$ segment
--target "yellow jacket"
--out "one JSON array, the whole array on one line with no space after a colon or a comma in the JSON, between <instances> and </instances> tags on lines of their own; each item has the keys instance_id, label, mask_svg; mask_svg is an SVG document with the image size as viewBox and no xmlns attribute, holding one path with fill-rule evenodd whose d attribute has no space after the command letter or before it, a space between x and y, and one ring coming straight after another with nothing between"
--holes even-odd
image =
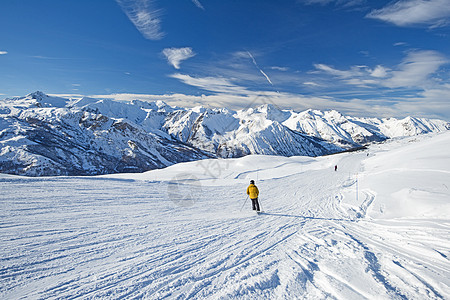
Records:
<instances>
[{"instance_id":1,"label":"yellow jacket","mask_svg":"<svg viewBox=\"0 0 450 300\"><path fill-rule=\"evenodd\" d=\"M253 184L250 184L247 189L247 194L249 195L250 199L254 199L258 198L259 192L258 188Z\"/></svg>"}]
</instances>

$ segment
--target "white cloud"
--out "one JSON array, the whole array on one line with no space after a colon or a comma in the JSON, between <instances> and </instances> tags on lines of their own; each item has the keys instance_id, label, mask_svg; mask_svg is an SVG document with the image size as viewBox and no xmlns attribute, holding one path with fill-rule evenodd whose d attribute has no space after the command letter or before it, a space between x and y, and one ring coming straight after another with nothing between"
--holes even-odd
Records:
<instances>
[{"instance_id":1,"label":"white cloud","mask_svg":"<svg viewBox=\"0 0 450 300\"><path fill-rule=\"evenodd\" d=\"M6 51L0 51L0 55L5 55L9 52Z\"/></svg>"},{"instance_id":2,"label":"white cloud","mask_svg":"<svg viewBox=\"0 0 450 300\"><path fill-rule=\"evenodd\" d=\"M85 96L85 95L80 94L68 93L54 94L50 93L46 95L54 97L59 97L71 99L79 99Z\"/></svg>"},{"instance_id":3,"label":"white cloud","mask_svg":"<svg viewBox=\"0 0 450 300\"><path fill-rule=\"evenodd\" d=\"M325 64L314 64L314 66L317 70L322 71L331 75L340 76L346 77L347 76L345 71L338 70Z\"/></svg>"},{"instance_id":4,"label":"white cloud","mask_svg":"<svg viewBox=\"0 0 450 300\"><path fill-rule=\"evenodd\" d=\"M372 85L376 85L378 82L378 81L371 79L353 78L349 79L342 81L347 84L352 85L363 87L367 87Z\"/></svg>"},{"instance_id":5,"label":"white cloud","mask_svg":"<svg viewBox=\"0 0 450 300\"><path fill-rule=\"evenodd\" d=\"M320 86L320 85L314 82L308 81L310 82L305 82L303 83L304 85L317 87Z\"/></svg>"},{"instance_id":6,"label":"white cloud","mask_svg":"<svg viewBox=\"0 0 450 300\"><path fill-rule=\"evenodd\" d=\"M190 107L201 106L222 108L224 107L235 110L248 108L268 103L273 103L281 108L302 111L312 108L312 109L327 110L334 109L351 116L372 117L404 117L408 115L423 117L450 119L450 102L446 101L450 95L450 86L445 90L431 90L415 98L403 99L394 99L387 101L380 99L368 99L364 100L356 98L345 100L338 100L332 97L317 97L283 92L279 93L268 91L254 91L244 95L240 95L225 93L219 93L208 95L166 94L162 95L122 93L118 94L94 95L89 95L89 97L99 99L110 99L120 101L129 101L137 99L150 102L160 100L164 101L170 105L181 107ZM81 98L83 96L74 94L75 95L53 95L56 96L68 96ZM440 101L434 98L442 99Z\"/></svg>"},{"instance_id":7,"label":"white cloud","mask_svg":"<svg viewBox=\"0 0 450 300\"><path fill-rule=\"evenodd\" d=\"M410 52L400 65L398 66L397 70L391 72L391 77L383 83L385 86L393 88L402 87L411 87L424 86L428 78L438 70L443 65L449 63L449 62L443 55L436 51L426 50L420 51Z\"/></svg>"},{"instance_id":8,"label":"white cloud","mask_svg":"<svg viewBox=\"0 0 450 300\"><path fill-rule=\"evenodd\" d=\"M236 59L248 59L249 57L248 51L237 51L233 53L232 52L232 57Z\"/></svg>"},{"instance_id":9,"label":"white cloud","mask_svg":"<svg viewBox=\"0 0 450 300\"><path fill-rule=\"evenodd\" d=\"M211 95L193 96L176 94L178 96L166 95L164 100L169 103L187 107L199 105L205 105L213 107L226 107L232 109L240 109L252 106L252 107L267 103L272 103L282 108L293 109L299 111L305 110L311 108L324 110L333 109L356 116L375 116L392 112L389 116L395 116L396 110L375 103L375 101L355 99L344 101L325 96L321 97L282 92L257 90L251 90L238 84L233 82L229 79L220 77L193 77L189 75L181 74L175 74L170 77L177 79L186 84L200 88L213 93ZM318 86L319 85L311 82L304 83L308 85Z\"/></svg>"},{"instance_id":10,"label":"white cloud","mask_svg":"<svg viewBox=\"0 0 450 300\"><path fill-rule=\"evenodd\" d=\"M365 102L361 100L351 100L347 102L341 102L329 97L322 97L306 96L299 94L283 93L279 93L271 91L249 91L245 94L225 93L217 93L209 95L204 95L168 94L162 95L122 93L118 94L94 95L89 95L88 97L99 99L110 99L120 101L129 101L137 99L144 101L153 101L162 100L172 106L189 107L201 106L222 108L224 107L235 110L253 107L268 103L272 103L281 108L288 109L293 109L297 111L303 111L311 108L325 110L332 109L336 109L344 113L348 113L354 115L360 115L365 110L373 112L373 104L371 101ZM387 109L379 109L380 112L386 113ZM243 86L239 90L246 90ZM370 110L367 105L371 106Z\"/></svg>"},{"instance_id":11,"label":"white cloud","mask_svg":"<svg viewBox=\"0 0 450 300\"><path fill-rule=\"evenodd\" d=\"M332 75L344 78L349 78L357 76L361 76L361 69L366 67L364 66L354 66L349 70L345 71L343 70L339 70L325 64L314 64L314 67L318 70L326 73Z\"/></svg>"},{"instance_id":12,"label":"white cloud","mask_svg":"<svg viewBox=\"0 0 450 300\"><path fill-rule=\"evenodd\" d=\"M166 57L168 61L174 68L179 69L180 69L180 63L184 60L188 59L196 55L190 47L186 47L182 48L167 48L162 51L162 52Z\"/></svg>"},{"instance_id":13,"label":"white cloud","mask_svg":"<svg viewBox=\"0 0 450 300\"><path fill-rule=\"evenodd\" d=\"M249 90L233 83L228 79L220 77L193 77L189 75L177 73L169 76L176 79L177 79L184 83L188 85L197 87L207 91L218 93L235 94L241 95L249 93Z\"/></svg>"},{"instance_id":14,"label":"white cloud","mask_svg":"<svg viewBox=\"0 0 450 300\"><path fill-rule=\"evenodd\" d=\"M193 3L199 8L203 10L205 10L204 6L201 4L199 0L192 0Z\"/></svg>"},{"instance_id":15,"label":"white cloud","mask_svg":"<svg viewBox=\"0 0 450 300\"><path fill-rule=\"evenodd\" d=\"M351 66L343 70L324 64L317 64L313 72L292 75L287 72L274 72L276 82L280 82L281 87L295 84L310 95L304 95L296 92L276 91L270 87L262 88L267 78L261 75L259 66L255 71L253 62L247 51L235 52L230 59L218 60L216 64L192 65L198 75L178 72L169 76L191 87L195 87L207 95L166 94L162 95L120 94L109 95L95 95L91 97L124 100L140 99L147 101L163 100L169 104L184 107L191 107L201 105L211 107L226 107L232 109L239 109L271 102L280 107L299 111L311 108L324 110L335 109L349 115L383 117L400 117L409 114L417 116L450 119L449 99L450 95L450 82L445 82L445 73L439 74L443 81L437 82L438 70L446 72L441 68L447 61L443 55L435 51L416 51L409 51L401 62L393 66L376 65L372 66L361 65Z\"/></svg>"},{"instance_id":16,"label":"white cloud","mask_svg":"<svg viewBox=\"0 0 450 300\"><path fill-rule=\"evenodd\" d=\"M437 118L446 120L450 122L450 101L447 100L450 99L450 84L445 84L440 86L439 86L428 89L424 89L424 91L419 93L415 96L408 98L410 99L404 100L402 99L395 104L395 110L406 112L410 115L417 116L423 116L431 118Z\"/></svg>"},{"instance_id":17,"label":"white cloud","mask_svg":"<svg viewBox=\"0 0 450 300\"><path fill-rule=\"evenodd\" d=\"M285 72L289 70L289 68L287 67L271 66L273 67L269 67L271 68L269 69L281 71Z\"/></svg>"},{"instance_id":18,"label":"white cloud","mask_svg":"<svg viewBox=\"0 0 450 300\"><path fill-rule=\"evenodd\" d=\"M121 7L124 12L130 20L144 37L145 38L151 40L158 40L163 38L164 34L161 30L161 22L160 17L162 13L161 10L155 9L153 5L153 1L149 0L116 0Z\"/></svg>"},{"instance_id":19,"label":"white cloud","mask_svg":"<svg viewBox=\"0 0 450 300\"><path fill-rule=\"evenodd\" d=\"M219 77L194 77L182 74L175 74L171 76L187 84L212 92L208 95L166 94L162 95L125 93L100 95L87 95L90 97L100 99L111 99L123 101L129 101L137 99L144 101L151 101L162 100L172 106L187 107L203 106L210 107L224 107L236 110L268 103L273 103L282 108L302 111L310 108L324 110L334 109L348 115L370 117L403 117L409 115L424 117L438 118L450 120L450 83L425 89L419 93L405 97L392 95L381 97L377 91L372 98L368 98L364 90L358 91L345 91L330 93L326 96L311 96L293 93L258 90L251 90L234 82L230 79ZM55 96L81 98L83 95L75 94L59 95L51 94ZM305 82L306 85L319 86L313 82ZM342 95L348 99L338 98ZM364 96L364 100L357 97Z\"/></svg>"},{"instance_id":20,"label":"white cloud","mask_svg":"<svg viewBox=\"0 0 450 300\"><path fill-rule=\"evenodd\" d=\"M376 86L392 88L400 88L423 87L430 83L429 78L438 71L441 66L450 62L438 51L427 50L420 51L410 51L401 63L392 69L379 65L372 69L366 66L353 66L348 70L340 70L324 64L315 64L316 72L337 77L345 84L359 86Z\"/></svg>"},{"instance_id":21,"label":"white cloud","mask_svg":"<svg viewBox=\"0 0 450 300\"><path fill-rule=\"evenodd\" d=\"M370 75L373 77L379 78L383 78L388 76L388 69L387 69L380 65L377 65L375 69L371 71Z\"/></svg>"},{"instance_id":22,"label":"white cloud","mask_svg":"<svg viewBox=\"0 0 450 300\"><path fill-rule=\"evenodd\" d=\"M426 25L437 26L441 26L450 22L450 0L402 0L397 2L390 4L383 8L373 11L366 16L369 18L378 19L387 22L392 23L398 26Z\"/></svg>"}]
</instances>

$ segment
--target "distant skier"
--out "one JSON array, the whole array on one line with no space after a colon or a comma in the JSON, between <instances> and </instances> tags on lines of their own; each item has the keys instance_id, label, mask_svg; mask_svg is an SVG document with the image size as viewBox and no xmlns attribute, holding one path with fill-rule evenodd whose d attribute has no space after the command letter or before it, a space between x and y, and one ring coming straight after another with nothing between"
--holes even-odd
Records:
<instances>
[{"instance_id":1,"label":"distant skier","mask_svg":"<svg viewBox=\"0 0 450 300\"><path fill-rule=\"evenodd\" d=\"M336 170L334 171L337 171L338 167L336 164L334 169Z\"/></svg>"},{"instance_id":2,"label":"distant skier","mask_svg":"<svg viewBox=\"0 0 450 300\"><path fill-rule=\"evenodd\" d=\"M254 180L252 180L251 179L250 184L247 189L247 193L252 202L252 208L258 212L260 212L260 207L258 201L259 190L258 189L255 184Z\"/></svg>"}]
</instances>

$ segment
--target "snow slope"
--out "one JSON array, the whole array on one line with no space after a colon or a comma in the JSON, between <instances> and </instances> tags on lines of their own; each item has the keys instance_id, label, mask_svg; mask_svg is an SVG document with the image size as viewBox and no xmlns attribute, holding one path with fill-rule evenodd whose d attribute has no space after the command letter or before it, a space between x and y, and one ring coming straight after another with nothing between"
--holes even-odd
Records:
<instances>
[{"instance_id":1,"label":"snow slope","mask_svg":"<svg viewBox=\"0 0 450 300\"><path fill-rule=\"evenodd\" d=\"M0 299L47 299L66 298L231 299L446 299L450 298L450 190L450 166L449 162L450 132L441 134L393 140L372 146L368 151L348 153L317 158L305 157L279 157L255 155L232 159L215 159L184 163L140 174L121 174L92 177L49 177L33 178L0 174L0 239ZM255 179L261 192L260 199L265 213L259 216L250 211L250 203L244 198L249 179Z\"/></svg>"}]
</instances>

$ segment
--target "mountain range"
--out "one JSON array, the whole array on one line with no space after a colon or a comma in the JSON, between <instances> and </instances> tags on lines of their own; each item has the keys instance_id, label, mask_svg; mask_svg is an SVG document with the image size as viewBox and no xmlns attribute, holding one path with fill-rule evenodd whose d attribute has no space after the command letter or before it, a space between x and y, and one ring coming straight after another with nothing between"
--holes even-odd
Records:
<instances>
[{"instance_id":1,"label":"mountain range","mask_svg":"<svg viewBox=\"0 0 450 300\"><path fill-rule=\"evenodd\" d=\"M224 108L207 108L203 107L187 108L172 107L162 101L148 102L136 100L126 102L88 98L70 99L50 96L38 91L23 97L9 98L0 101L0 172L32 176L77 175L90 175L131 172L141 172L178 163L216 157L221 158L240 157L251 154L290 156L318 156L340 152L392 138L450 130L450 123L442 120L408 117L403 119L389 118L360 118L345 116L334 110L327 111L311 110L300 112L280 109L271 104L235 111Z\"/></svg>"}]
</instances>

